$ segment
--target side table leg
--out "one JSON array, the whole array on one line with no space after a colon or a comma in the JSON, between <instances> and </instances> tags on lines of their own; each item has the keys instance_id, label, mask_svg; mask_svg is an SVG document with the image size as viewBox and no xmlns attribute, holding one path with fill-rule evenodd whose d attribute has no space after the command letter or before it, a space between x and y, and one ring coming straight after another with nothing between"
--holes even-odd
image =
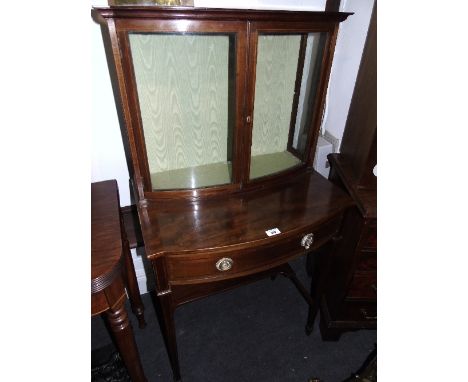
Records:
<instances>
[{"instance_id":1,"label":"side table leg","mask_svg":"<svg viewBox=\"0 0 468 382\"><path fill-rule=\"evenodd\" d=\"M312 333L314 325L320 306L320 301L328 275L331 262L331 258L341 239L341 237L334 237L331 241L315 251L308 254L307 261L307 273L312 276L311 285L311 291L310 293L314 302L309 308L308 316L305 331L308 336Z\"/></svg>"},{"instance_id":2,"label":"side table leg","mask_svg":"<svg viewBox=\"0 0 468 382\"><path fill-rule=\"evenodd\" d=\"M292 270L289 265L288 265L286 269L282 270L280 273L291 281L310 307L314 306L315 305L315 301L313 300L311 296L297 277L296 273Z\"/></svg>"},{"instance_id":3,"label":"side table leg","mask_svg":"<svg viewBox=\"0 0 468 382\"><path fill-rule=\"evenodd\" d=\"M170 294L166 294L158 297L160 304L163 318L164 330L168 352L172 368L174 379L174 381L181 381L180 367L179 365L177 345L176 337L176 333L174 319L174 306L173 308Z\"/></svg>"},{"instance_id":4,"label":"side table leg","mask_svg":"<svg viewBox=\"0 0 468 382\"><path fill-rule=\"evenodd\" d=\"M309 306L308 316L305 330L307 335L311 334L313 330L315 320L319 309L320 297L318 291L319 265L317 264L319 261L319 254L309 253L308 256L308 264L311 267L310 272L312 277L311 284L311 293L314 303L312 306Z\"/></svg>"},{"instance_id":5,"label":"side table leg","mask_svg":"<svg viewBox=\"0 0 468 382\"><path fill-rule=\"evenodd\" d=\"M342 334L342 330L334 328L326 328L323 322L325 321L321 319L320 324L320 332L322 340L323 341L339 341L340 338Z\"/></svg>"},{"instance_id":6,"label":"side table leg","mask_svg":"<svg viewBox=\"0 0 468 382\"><path fill-rule=\"evenodd\" d=\"M318 283L317 282L317 272L314 270L312 273L312 281L310 287L310 292L313 297L314 303L312 306L309 306L309 312L307 316L306 332L307 336L311 334L314 328L314 323L317 316L318 308L319 310L320 297L317 292ZM317 264L316 263L314 268L317 268ZM309 256L313 256L310 253Z\"/></svg>"},{"instance_id":7,"label":"side table leg","mask_svg":"<svg viewBox=\"0 0 468 382\"><path fill-rule=\"evenodd\" d=\"M124 304L126 299L124 297L115 307L105 312L105 316L109 324L118 349L122 357L124 363L128 371L132 381L143 382L147 381L142 367L133 332Z\"/></svg>"},{"instance_id":8,"label":"side table leg","mask_svg":"<svg viewBox=\"0 0 468 382\"><path fill-rule=\"evenodd\" d=\"M122 241L124 254L124 278L126 282L127 289L132 310L138 320L140 330L146 326L146 322L144 316L144 306L140 294L135 272L134 265L131 254L128 241L124 232Z\"/></svg>"}]
</instances>

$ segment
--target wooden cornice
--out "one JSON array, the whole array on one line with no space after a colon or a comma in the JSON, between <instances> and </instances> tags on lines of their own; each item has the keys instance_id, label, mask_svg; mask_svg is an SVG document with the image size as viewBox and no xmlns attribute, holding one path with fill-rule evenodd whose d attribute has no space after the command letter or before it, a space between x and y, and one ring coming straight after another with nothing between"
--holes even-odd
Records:
<instances>
[{"instance_id":1,"label":"wooden cornice","mask_svg":"<svg viewBox=\"0 0 468 382\"><path fill-rule=\"evenodd\" d=\"M315 21L328 22L341 22L354 13L340 12L306 11L250 10L238 9L195 8L187 7L163 7L141 6L121 6L117 7L94 7L92 11L94 20L99 23L102 23L103 19L116 18L157 18L184 19L188 18L192 19L215 20L246 21L284 21L311 22Z\"/></svg>"}]
</instances>

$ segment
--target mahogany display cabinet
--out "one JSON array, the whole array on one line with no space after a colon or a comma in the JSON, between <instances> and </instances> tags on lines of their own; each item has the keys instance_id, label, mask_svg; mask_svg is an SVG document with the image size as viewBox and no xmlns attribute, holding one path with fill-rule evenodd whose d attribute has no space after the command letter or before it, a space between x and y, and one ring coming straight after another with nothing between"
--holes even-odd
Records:
<instances>
[{"instance_id":1,"label":"mahogany display cabinet","mask_svg":"<svg viewBox=\"0 0 468 382\"><path fill-rule=\"evenodd\" d=\"M180 378L173 310L179 305L265 277L283 274L292 280L310 305L312 300L289 266L288 261L330 242L339 241L341 224L344 214L353 204L352 199L342 190L315 172L312 167L339 24L351 14L336 12L303 12L118 6L92 9L93 19L101 25L120 122L129 171L147 257L155 273L156 290L163 317L164 329L175 380Z\"/></svg>"}]
</instances>

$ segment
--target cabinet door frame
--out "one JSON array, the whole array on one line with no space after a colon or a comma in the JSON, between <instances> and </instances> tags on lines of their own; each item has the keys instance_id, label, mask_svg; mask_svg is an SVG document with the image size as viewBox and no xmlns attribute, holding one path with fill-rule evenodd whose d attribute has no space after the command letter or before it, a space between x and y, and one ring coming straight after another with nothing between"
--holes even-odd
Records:
<instances>
[{"instance_id":1,"label":"cabinet door frame","mask_svg":"<svg viewBox=\"0 0 468 382\"><path fill-rule=\"evenodd\" d=\"M246 22L232 21L219 22L210 20L180 19L136 19L126 18L115 20L115 32L118 43L118 57L121 63L123 75L121 80L124 84L126 90L122 101L127 104L128 111L126 119L127 130L129 141L133 143L132 158L140 179L140 186L143 199L164 199L169 198L206 196L212 194L239 190L242 177L243 147L244 114L243 95L245 91L246 73L245 67L246 63L247 26ZM189 189L161 190L153 190L152 186L142 122L135 75L129 41L129 33L198 33L207 35L212 34L233 34L235 38L235 81L234 112L236 117L233 131L232 154L232 181L228 184Z\"/></svg>"},{"instance_id":2,"label":"cabinet door frame","mask_svg":"<svg viewBox=\"0 0 468 382\"><path fill-rule=\"evenodd\" d=\"M249 23L249 42L247 87L246 114L250 121L245 139L245 155L248 159L243 181L247 188L255 188L260 185L276 182L281 178L287 178L295 176L299 172L307 171L312 169L315 153L315 148L318 139L331 67L339 24L332 22L279 22L255 21ZM249 179L253 123L255 95L258 38L259 34L305 34L320 32L326 33L317 90L311 114L312 118L306 123L309 132L302 164L280 172L253 179Z\"/></svg>"}]
</instances>

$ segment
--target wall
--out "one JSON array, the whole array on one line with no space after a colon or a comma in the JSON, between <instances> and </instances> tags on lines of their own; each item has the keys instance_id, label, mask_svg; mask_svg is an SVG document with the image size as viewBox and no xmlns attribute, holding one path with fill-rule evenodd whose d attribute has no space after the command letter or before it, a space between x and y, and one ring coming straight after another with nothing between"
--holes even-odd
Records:
<instances>
[{"instance_id":1,"label":"wall","mask_svg":"<svg viewBox=\"0 0 468 382\"><path fill-rule=\"evenodd\" d=\"M346 21L341 24L336 44L334 60L330 77L327 99L328 101L322 128L328 131L335 137L341 140L344 130L361 58L369 25L374 0L360 0L356 1L346 0L342 0L340 10L344 12L354 12L355 14L349 17Z\"/></svg>"},{"instance_id":2,"label":"wall","mask_svg":"<svg viewBox=\"0 0 468 382\"><path fill-rule=\"evenodd\" d=\"M120 131L102 40L100 28L90 20L91 35L92 63L92 156L91 182L95 182L109 179L116 179L119 185L121 206L130 205L130 196L128 184L128 173ZM361 57L372 9L373 0L360 0L356 1L342 0L341 11L356 12L341 25L336 46L335 57L330 78L328 104L323 126L338 139L342 137ZM325 0L256 0L250 1L244 0L230 1L222 2L223 7L271 9L308 10L324 10ZM133 251L133 256L141 293L146 293L146 279L141 258ZM195 0L194 5L200 7L220 7L219 1L211 0ZM107 6L107 0L94 0L91 5L98 6Z\"/></svg>"}]
</instances>

